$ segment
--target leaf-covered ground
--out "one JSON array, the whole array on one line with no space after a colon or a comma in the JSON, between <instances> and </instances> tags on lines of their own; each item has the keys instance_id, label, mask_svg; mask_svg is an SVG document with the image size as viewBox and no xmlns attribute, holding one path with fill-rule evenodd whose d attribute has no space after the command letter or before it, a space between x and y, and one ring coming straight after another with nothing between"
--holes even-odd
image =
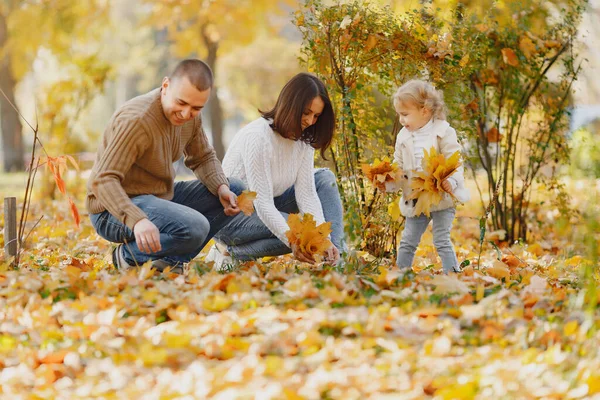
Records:
<instances>
[{"instance_id":1,"label":"leaf-covered ground","mask_svg":"<svg viewBox=\"0 0 600 400\"><path fill-rule=\"evenodd\" d=\"M154 274L148 267L124 273L115 271L109 262L110 245L94 234L85 216L81 230L74 230L65 202L33 207L33 215L46 215L30 237L20 270L12 270L0 259L0 398L186 398L242 399L487 398L600 398L600 321L597 261L590 252L600 241L594 222L598 188L584 188L597 195L574 200L574 206L586 213L561 222L559 212L546 205L534 210L540 223L528 244L504 245L498 241L499 232L488 232L479 262L479 209L475 206L462 208L452 234L460 259L471 261L463 275L442 276L429 231L417 253L415 271L404 276L389 267L392 263L358 252L339 268L298 264L285 257L243 264L226 273L211 272L200 255L182 276ZM498 242L497 250L488 240Z\"/></svg>"}]
</instances>

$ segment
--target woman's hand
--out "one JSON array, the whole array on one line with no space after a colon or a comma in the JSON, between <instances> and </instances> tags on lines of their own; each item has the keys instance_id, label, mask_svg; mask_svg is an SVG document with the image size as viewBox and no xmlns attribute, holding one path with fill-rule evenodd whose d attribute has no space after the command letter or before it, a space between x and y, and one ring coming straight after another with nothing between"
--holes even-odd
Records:
<instances>
[{"instance_id":1,"label":"woman's hand","mask_svg":"<svg viewBox=\"0 0 600 400\"><path fill-rule=\"evenodd\" d=\"M332 245L327 251L326 260L331 263L335 264L339 261L340 257L340 255L339 251L335 245Z\"/></svg>"},{"instance_id":2,"label":"woman's hand","mask_svg":"<svg viewBox=\"0 0 600 400\"><path fill-rule=\"evenodd\" d=\"M313 258L309 255L303 252L302 251L298 245L292 243L291 247L293 255L296 259L302 262L311 263L309 264L314 264L314 262Z\"/></svg>"}]
</instances>

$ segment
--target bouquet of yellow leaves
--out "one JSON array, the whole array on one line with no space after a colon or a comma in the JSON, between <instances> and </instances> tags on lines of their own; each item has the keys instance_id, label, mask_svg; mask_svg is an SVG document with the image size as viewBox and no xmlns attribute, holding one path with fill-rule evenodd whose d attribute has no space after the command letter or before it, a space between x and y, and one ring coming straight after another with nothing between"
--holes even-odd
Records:
<instances>
[{"instance_id":1,"label":"bouquet of yellow leaves","mask_svg":"<svg viewBox=\"0 0 600 400\"><path fill-rule=\"evenodd\" d=\"M402 174L402 172L396 163L392 163L386 156L381 160L377 159L371 164L362 164L362 170L365 176L379 189L384 192L386 192L386 183L393 183L397 181Z\"/></svg>"},{"instance_id":2,"label":"bouquet of yellow leaves","mask_svg":"<svg viewBox=\"0 0 600 400\"><path fill-rule=\"evenodd\" d=\"M422 163L423 171L416 174L411 181L411 186L412 192L408 199L417 199L415 210L415 215L423 214L430 216L431 207L440 203L445 192L441 184L461 166L460 155L458 151L453 154L447 160L443 154L438 154L433 146L428 153L426 149ZM451 193L447 193L449 194L456 200L455 196Z\"/></svg>"},{"instance_id":3,"label":"bouquet of yellow leaves","mask_svg":"<svg viewBox=\"0 0 600 400\"><path fill-rule=\"evenodd\" d=\"M298 214L290 214L288 218L288 223L290 230L285 232L290 244L298 246L302 253L313 258L312 259L318 262L323 257L328 249L332 246L332 242L327 238L331 231L331 222L322 223L317 227L316 222L311 214L305 214L301 216Z\"/></svg>"}]
</instances>

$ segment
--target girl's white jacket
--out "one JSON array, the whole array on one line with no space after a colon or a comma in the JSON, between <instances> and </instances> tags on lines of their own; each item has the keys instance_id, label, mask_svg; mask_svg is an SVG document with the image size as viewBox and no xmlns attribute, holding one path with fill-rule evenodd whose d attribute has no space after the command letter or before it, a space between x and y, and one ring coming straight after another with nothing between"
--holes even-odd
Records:
<instances>
[{"instance_id":1,"label":"girl's white jacket","mask_svg":"<svg viewBox=\"0 0 600 400\"><path fill-rule=\"evenodd\" d=\"M399 186L402 190L402 195L399 206L402 213L405 217L415 217L415 200L408 200L412 191L410 187L410 181L415 174L416 162L414 153L414 143L413 134L403 127L397 136L394 155L394 160L404 172L404 179L401 180ZM430 143L426 143L424 148L428 151L433 146L438 153L442 152L447 159L454 153L461 150L457 137L456 131L444 120L434 120L428 129L430 133L427 138ZM463 203L467 202L470 198L470 194L464 183L464 169L462 164L458 169L449 179L453 187L453 193L458 200ZM432 206L431 211L437 211L456 206L450 195L444 194L442 200L438 205Z\"/></svg>"}]
</instances>

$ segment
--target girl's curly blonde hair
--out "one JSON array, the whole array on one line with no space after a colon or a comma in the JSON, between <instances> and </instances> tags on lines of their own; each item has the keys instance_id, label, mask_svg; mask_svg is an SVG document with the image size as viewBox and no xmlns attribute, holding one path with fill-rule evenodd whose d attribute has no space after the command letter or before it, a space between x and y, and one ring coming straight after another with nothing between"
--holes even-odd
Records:
<instances>
[{"instance_id":1,"label":"girl's curly blonde hair","mask_svg":"<svg viewBox=\"0 0 600 400\"><path fill-rule=\"evenodd\" d=\"M403 103L411 103L420 108L425 108L431 110L432 115L435 119L446 120L446 108L441 91L437 90L428 82L421 80L410 80L400 87L393 96L394 107L398 110L399 105Z\"/></svg>"}]
</instances>

